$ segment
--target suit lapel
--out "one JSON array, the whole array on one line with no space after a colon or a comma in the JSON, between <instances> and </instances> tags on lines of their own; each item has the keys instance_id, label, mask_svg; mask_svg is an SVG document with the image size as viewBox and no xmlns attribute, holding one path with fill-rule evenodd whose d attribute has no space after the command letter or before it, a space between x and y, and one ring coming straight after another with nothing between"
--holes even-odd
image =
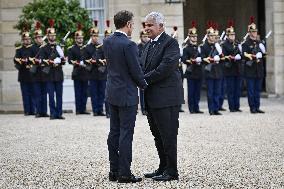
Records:
<instances>
[{"instance_id":1,"label":"suit lapel","mask_svg":"<svg viewBox=\"0 0 284 189\"><path fill-rule=\"evenodd\" d=\"M145 47L144 51L142 55L142 61L141 59L144 70L146 69L146 61L149 48L150 44L150 42L148 42Z\"/></svg>"},{"instance_id":2,"label":"suit lapel","mask_svg":"<svg viewBox=\"0 0 284 189\"><path fill-rule=\"evenodd\" d=\"M144 66L146 66L145 69L145 70L151 65L154 55L156 55L157 52L160 48L159 47L161 43L162 43L166 36L166 35L165 31L159 38L157 42L153 48L153 53L152 53L150 58L149 56L149 62L148 60L147 65ZM149 47L148 47L146 56L147 56Z\"/></svg>"}]
</instances>

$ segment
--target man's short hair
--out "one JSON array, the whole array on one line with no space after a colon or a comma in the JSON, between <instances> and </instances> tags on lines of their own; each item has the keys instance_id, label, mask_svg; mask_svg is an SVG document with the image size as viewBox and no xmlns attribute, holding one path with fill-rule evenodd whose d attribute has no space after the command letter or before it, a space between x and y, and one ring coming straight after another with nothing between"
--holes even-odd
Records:
<instances>
[{"instance_id":1,"label":"man's short hair","mask_svg":"<svg viewBox=\"0 0 284 189\"><path fill-rule=\"evenodd\" d=\"M126 27L127 22L133 19L133 15L134 16L132 12L125 10L121 10L123 11L120 11L114 15L114 24L117 30L118 29L123 28L125 25Z\"/></svg>"},{"instance_id":2,"label":"man's short hair","mask_svg":"<svg viewBox=\"0 0 284 189\"><path fill-rule=\"evenodd\" d=\"M151 19L157 24L162 24L164 27L165 23L165 19L162 13L158 12L153 12L149 13L145 18L145 21L150 18Z\"/></svg>"}]
</instances>

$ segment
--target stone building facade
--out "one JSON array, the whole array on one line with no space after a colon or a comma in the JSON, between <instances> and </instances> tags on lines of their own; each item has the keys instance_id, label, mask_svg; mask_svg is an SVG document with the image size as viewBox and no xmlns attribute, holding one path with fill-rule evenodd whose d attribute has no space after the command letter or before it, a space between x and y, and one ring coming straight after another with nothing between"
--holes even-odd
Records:
<instances>
[{"instance_id":1,"label":"stone building facade","mask_svg":"<svg viewBox=\"0 0 284 189\"><path fill-rule=\"evenodd\" d=\"M242 0L238 1L232 0L218 0L214 1L200 0L183 0L183 3L176 3L166 4L164 0L102 0L103 4L103 17L112 19L114 14L118 11L124 9L132 11L135 15L135 29L133 37L133 41L138 41L138 35L141 28L141 23L146 15L152 11L158 11L163 13L166 18L166 32L170 34L173 26L178 26L178 31L179 43L181 44L186 34L187 29L190 25L191 20L195 20L199 23L200 36L204 35L206 19L210 19L218 21L225 27L227 16L236 20L236 27L240 38L245 34L248 21L250 15L255 15L261 32L262 36L271 29L273 33L272 37L267 41L268 53L267 59L266 92L278 95L284 95L284 0ZM1 0L0 3L0 112L13 111L21 111L22 109L20 89L17 80L17 71L14 67L13 62L13 57L15 52L14 43L20 40L19 32L13 28L17 21L22 9L30 0ZM66 81L64 85L65 94L64 107L68 109L73 105L72 91L72 83L69 77L71 68L66 68ZM97 0L81 0L82 6L86 6L90 1L94 4Z\"/></svg>"}]
</instances>

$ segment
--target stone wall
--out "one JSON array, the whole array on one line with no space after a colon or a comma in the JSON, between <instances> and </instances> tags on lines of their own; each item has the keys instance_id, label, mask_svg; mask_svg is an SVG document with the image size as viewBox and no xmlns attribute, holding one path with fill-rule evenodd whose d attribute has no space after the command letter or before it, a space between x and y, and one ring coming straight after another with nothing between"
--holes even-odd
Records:
<instances>
[{"instance_id":1,"label":"stone wall","mask_svg":"<svg viewBox=\"0 0 284 189\"><path fill-rule=\"evenodd\" d=\"M276 0L270 1L271 0L266 0L266 27L267 33L271 29L273 32L272 36L267 40L267 48L268 52L267 61L267 78L266 83L268 93L274 93L278 95L284 95L284 1L280 0Z\"/></svg>"},{"instance_id":2,"label":"stone wall","mask_svg":"<svg viewBox=\"0 0 284 189\"><path fill-rule=\"evenodd\" d=\"M31 0L1 0L0 3L0 111L18 110L22 110L20 90L19 85L17 81L17 72L15 68L14 69L13 59L15 52L14 46L15 42L20 40L19 32L12 27L17 23L18 17L21 13L21 8Z\"/></svg>"},{"instance_id":3,"label":"stone wall","mask_svg":"<svg viewBox=\"0 0 284 189\"><path fill-rule=\"evenodd\" d=\"M134 26L133 41L138 41L139 39L139 33L142 27L141 23L144 21L145 16L149 13L153 11L161 12L165 16L166 20L166 33L171 34L173 26L177 26L178 28L178 35L180 44L181 44L184 36L183 33L183 5L181 4L165 4L165 0L140 0L142 1L136 0L109 0L109 5L108 10L109 12L108 17L112 20L115 13L119 11L120 10L125 10L125 9L133 12L134 14Z\"/></svg>"}]
</instances>

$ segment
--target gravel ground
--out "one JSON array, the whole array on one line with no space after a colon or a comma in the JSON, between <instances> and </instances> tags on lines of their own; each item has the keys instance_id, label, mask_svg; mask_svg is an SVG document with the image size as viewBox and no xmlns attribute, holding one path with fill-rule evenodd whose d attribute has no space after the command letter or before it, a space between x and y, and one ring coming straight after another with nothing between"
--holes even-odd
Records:
<instances>
[{"instance_id":1,"label":"gravel ground","mask_svg":"<svg viewBox=\"0 0 284 189\"><path fill-rule=\"evenodd\" d=\"M0 115L0 188L115 188L143 188L147 189L154 188L274 188L284 188L284 98L276 98L262 99L262 108L267 113L251 115L247 106L247 101L244 97L241 102L243 113L230 113L226 111L223 116L209 116L206 101L201 102L201 108L207 112L203 115L192 115L187 112L180 114L180 127L178 139L178 162L180 178L179 182L175 181L162 183L146 179L137 184L119 184L108 181L108 154L106 142L109 128L109 120L103 117L94 117L86 115L78 116L71 114L65 114L66 121L59 120L53 121L45 118L37 119L20 115ZM146 118L139 113L134 137L132 170L135 175L141 176L146 172L156 169L158 161L153 139L148 126Z\"/></svg>"}]
</instances>

